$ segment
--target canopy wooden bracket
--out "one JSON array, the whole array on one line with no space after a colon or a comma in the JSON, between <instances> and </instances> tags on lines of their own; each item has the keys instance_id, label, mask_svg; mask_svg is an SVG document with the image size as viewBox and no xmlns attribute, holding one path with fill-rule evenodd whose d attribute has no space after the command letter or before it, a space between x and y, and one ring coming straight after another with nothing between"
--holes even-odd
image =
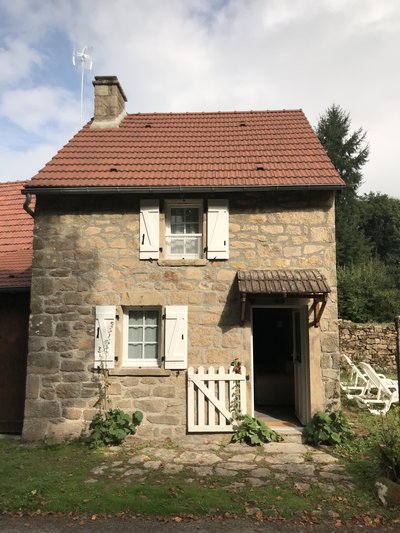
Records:
<instances>
[{"instance_id":1,"label":"canopy wooden bracket","mask_svg":"<svg viewBox=\"0 0 400 533\"><path fill-rule=\"evenodd\" d=\"M240 296L240 323L242 327L244 324L245 313L246 303L246 293L241 293Z\"/></svg>"},{"instance_id":2,"label":"canopy wooden bracket","mask_svg":"<svg viewBox=\"0 0 400 533\"><path fill-rule=\"evenodd\" d=\"M313 321L313 325L315 328L319 327L320 321L321 318L325 308L327 301L327 295L325 295L321 298L314 298L312 308L314 317Z\"/></svg>"}]
</instances>

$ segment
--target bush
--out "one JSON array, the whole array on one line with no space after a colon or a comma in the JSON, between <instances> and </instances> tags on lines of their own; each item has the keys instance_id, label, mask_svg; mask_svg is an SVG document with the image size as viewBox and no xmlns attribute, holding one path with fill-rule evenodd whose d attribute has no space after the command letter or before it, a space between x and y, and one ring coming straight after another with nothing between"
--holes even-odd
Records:
<instances>
[{"instance_id":1,"label":"bush","mask_svg":"<svg viewBox=\"0 0 400 533\"><path fill-rule=\"evenodd\" d=\"M134 412L132 417L120 409L110 409L104 413L99 413L94 416L90 425L89 428L91 432L87 440L88 444L93 447L104 445L118 445L122 443L129 434L135 434L137 430L137 426L141 423L143 416L142 412L138 411Z\"/></svg>"},{"instance_id":2,"label":"bush","mask_svg":"<svg viewBox=\"0 0 400 533\"><path fill-rule=\"evenodd\" d=\"M377 258L364 264L341 267L337 268L338 282L338 294L339 314L340 318L350 320L357 323L370 322L383 322L392 321L394 317L400 311L400 290L397 286L395 267L388 267Z\"/></svg>"},{"instance_id":3,"label":"bush","mask_svg":"<svg viewBox=\"0 0 400 533\"><path fill-rule=\"evenodd\" d=\"M240 423L236 428L233 436L232 437L232 442L244 442L249 445L259 445L262 443L267 443L273 441L281 441L283 440L281 436L271 429L262 421L249 415L244 415L239 418Z\"/></svg>"},{"instance_id":4,"label":"bush","mask_svg":"<svg viewBox=\"0 0 400 533\"><path fill-rule=\"evenodd\" d=\"M351 428L347 419L341 412L332 412L330 414L318 411L306 427L304 433L305 438L307 442L316 445L320 444L335 445L341 444L347 440L351 439L353 435Z\"/></svg>"},{"instance_id":5,"label":"bush","mask_svg":"<svg viewBox=\"0 0 400 533\"><path fill-rule=\"evenodd\" d=\"M400 483L400 406L393 406L385 416L381 416L376 423L376 447L382 472L386 477L395 482Z\"/></svg>"}]
</instances>

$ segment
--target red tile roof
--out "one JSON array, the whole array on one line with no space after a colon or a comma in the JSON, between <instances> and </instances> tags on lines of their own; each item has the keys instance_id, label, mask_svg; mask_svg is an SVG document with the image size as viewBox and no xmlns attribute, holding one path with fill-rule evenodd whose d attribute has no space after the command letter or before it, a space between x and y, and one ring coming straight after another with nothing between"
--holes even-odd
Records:
<instances>
[{"instance_id":1,"label":"red tile roof","mask_svg":"<svg viewBox=\"0 0 400 533\"><path fill-rule=\"evenodd\" d=\"M22 288L30 286L32 255L33 225L33 219L23 209L24 197L21 193L21 189L26 185L27 181L21 181L17 182L0 182L0 288Z\"/></svg>"},{"instance_id":2,"label":"red tile roof","mask_svg":"<svg viewBox=\"0 0 400 533\"><path fill-rule=\"evenodd\" d=\"M116 129L92 129L88 124L80 130L30 182L28 187L105 187L109 186L128 187L239 187L313 186L341 187L343 183L301 110L287 111L272 111L166 114L139 114L127 115Z\"/></svg>"}]
</instances>

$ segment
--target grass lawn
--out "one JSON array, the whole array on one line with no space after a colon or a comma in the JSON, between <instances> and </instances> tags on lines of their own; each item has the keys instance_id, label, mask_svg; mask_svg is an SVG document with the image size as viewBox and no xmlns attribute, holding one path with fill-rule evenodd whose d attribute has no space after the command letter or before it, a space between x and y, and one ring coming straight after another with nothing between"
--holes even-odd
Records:
<instances>
[{"instance_id":1,"label":"grass lawn","mask_svg":"<svg viewBox=\"0 0 400 533\"><path fill-rule=\"evenodd\" d=\"M373 483L377 474L376 470L377 464L365 455L366 447L352 454L347 448L339 451L355 481L356 490L346 489L339 483L328 492L313 486L304 493L296 487L296 483L304 481L293 476L281 481L271 476L271 482L262 487L254 487L242 481L246 474L240 474L230 478L213 476L199 479L188 471L172 475L165 474L161 471L151 471L135 476L124 477L122 471L118 474L118 466L112 469L112 475L107 467L113 463L126 460L126 451L123 446L119 451L92 450L79 443L61 444L24 445L12 440L4 439L0 441L0 511L13 513L56 512L98 515L117 513L130 513L163 516L186 516L223 515L230 516L253 515L257 518L302 520L309 523L324 521L339 523L348 520L365 524L400 523L399 511L382 509L373 495ZM92 471L96 467L105 473L96 476L96 482L87 482L94 477Z\"/></svg>"}]
</instances>

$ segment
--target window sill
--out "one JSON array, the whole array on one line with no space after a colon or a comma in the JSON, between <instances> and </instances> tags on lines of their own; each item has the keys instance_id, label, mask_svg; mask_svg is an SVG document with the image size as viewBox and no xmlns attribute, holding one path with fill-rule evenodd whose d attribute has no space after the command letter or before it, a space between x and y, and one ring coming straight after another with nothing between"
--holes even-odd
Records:
<instances>
[{"instance_id":1,"label":"window sill","mask_svg":"<svg viewBox=\"0 0 400 533\"><path fill-rule=\"evenodd\" d=\"M109 375L112 376L151 376L166 377L171 376L172 371L160 368L115 368L109 370Z\"/></svg>"},{"instance_id":2,"label":"window sill","mask_svg":"<svg viewBox=\"0 0 400 533\"><path fill-rule=\"evenodd\" d=\"M198 267L207 265L209 261L206 259L202 259L198 258L200 259L162 259L157 262L159 266L166 267L192 266L196 266Z\"/></svg>"}]
</instances>

